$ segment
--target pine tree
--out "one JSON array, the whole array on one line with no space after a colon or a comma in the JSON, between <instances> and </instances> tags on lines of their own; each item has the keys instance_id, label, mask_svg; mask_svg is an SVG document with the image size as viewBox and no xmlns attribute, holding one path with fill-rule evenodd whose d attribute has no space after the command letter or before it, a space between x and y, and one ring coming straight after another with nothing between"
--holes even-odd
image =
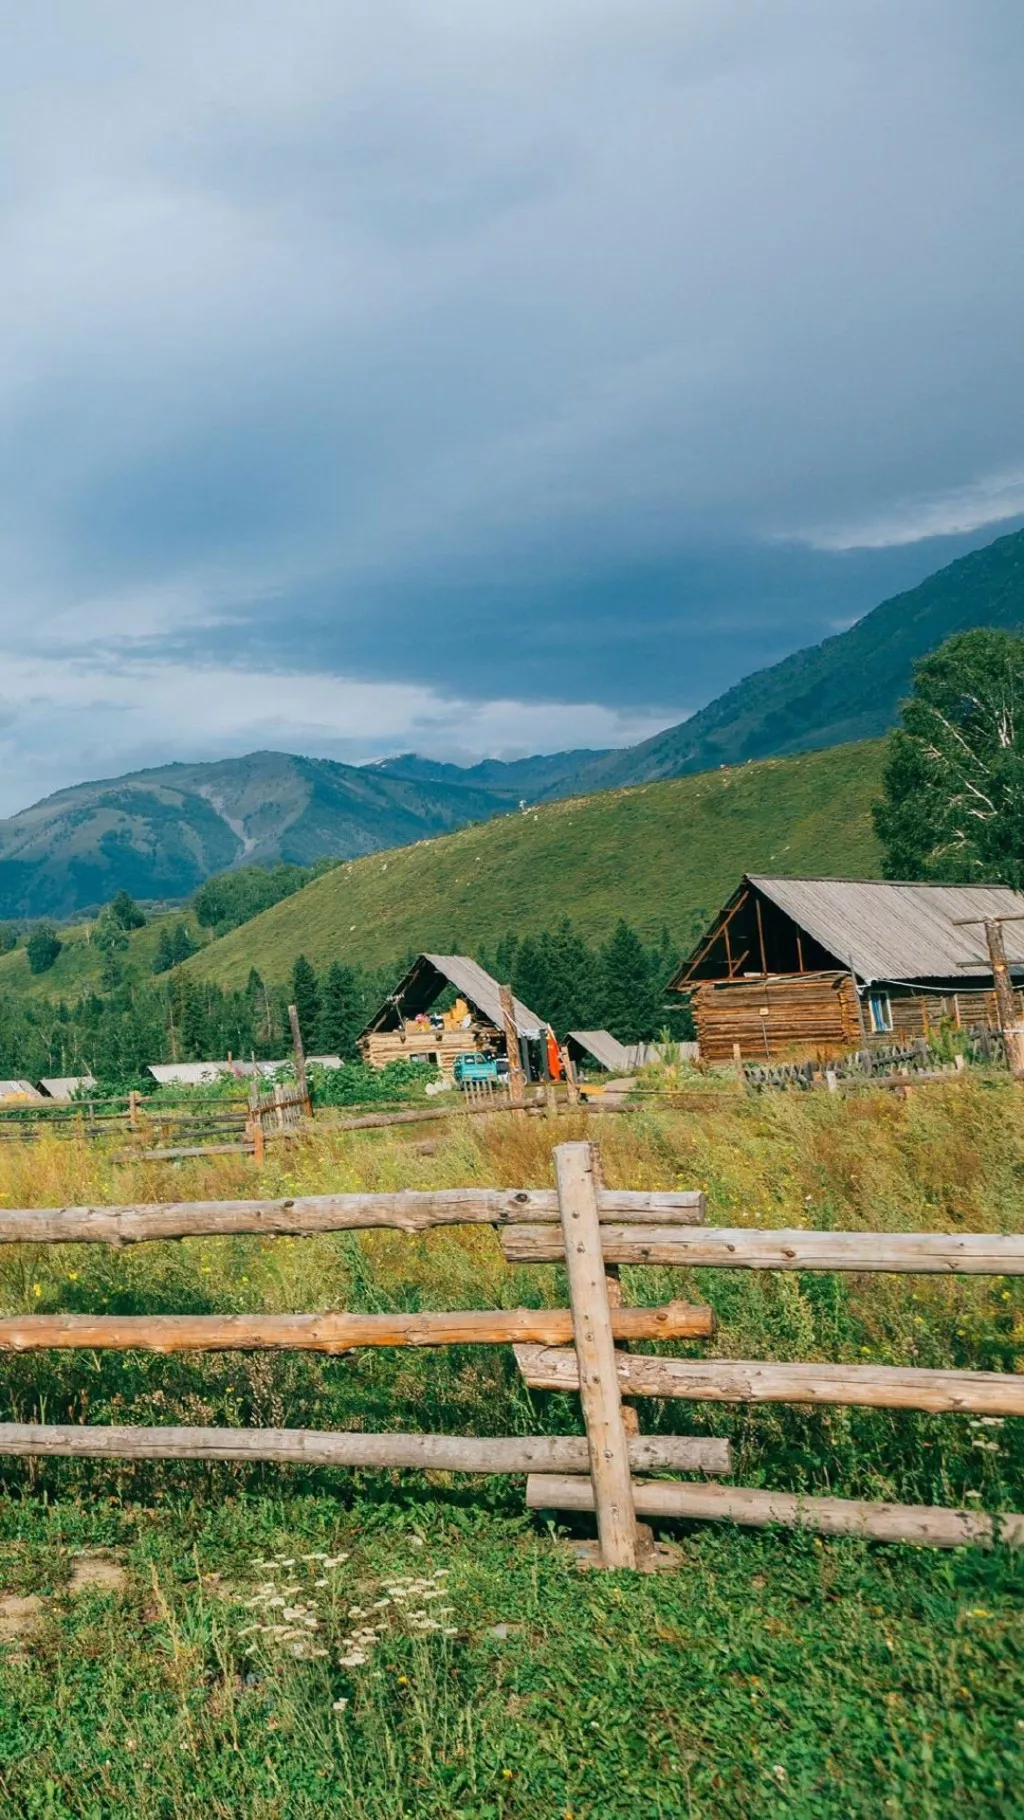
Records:
<instances>
[{"instance_id":1,"label":"pine tree","mask_svg":"<svg viewBox=\"0 0 1024 1820\"><path fill-rule=\"evenodd\" d=\"M197 951L197 945L193 938L186 922L180 921L174 927L171 938L172 964L177 965L186 960Z\"/></svg>"},{"instance_id":2,"label":"pine tree","mask_svg":"<svg viewBox=\"0 0 1024 1820\"><path fill-rule=\"evenodd\" d=\"M163 924L160 929L156 951L153 963L153 974L160 974L168 971L174 966L174 953L171 933L167 925Z\"/></svg>"},{"instance_id":3,"label":"pine tree","mask_svg":"<svg viewBox=\"0 0 1024 1820\"><path fill-rule=\"evenodd\" d=\"M356 1040L364 1021L362 999L356 974L351 967L337 961L329 967L324 981L316 1042L323 1053L336 1054L346 1059L356 1056Z\"/></svg>"},{"instance_id":4,"label":"pine tree","mask_svg":"<svg viewBox=\"0 0 1024 1820\"><path fill-rule=\"evenodd\" d=\"M290 981L290 1001L296 1008L304 1044L309 1045L319 1026L321 998L316 972L305 955L299 955L293 965Z\"/></svg>"},{"instance_id":5,"label":"pine tree","mask_svg":"<svg viewBox=\"0 0 1024 1820\"><path fill-rule=\"evenodd\" d=\"M661 1022L662 982L655 977L647 952L635 930L622 919L602 952L603 994L603 1025L623 1043L652 1042L657 1036Z\"/></svg>"}]
</instances>

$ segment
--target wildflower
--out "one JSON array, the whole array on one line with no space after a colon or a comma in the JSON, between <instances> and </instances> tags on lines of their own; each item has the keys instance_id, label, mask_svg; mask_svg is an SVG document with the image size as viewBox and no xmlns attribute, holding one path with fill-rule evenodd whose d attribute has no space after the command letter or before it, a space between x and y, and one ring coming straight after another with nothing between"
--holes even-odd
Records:
<instances>
[{"instance_id":1,"label":"wildflower","mask_svg":"<svg viewBox=\"0 0 1024 1820\"><path fill-rule=\"evenodd\" d=\"M787 1780L787 1772L784 1766L780 1764L776 1764L772 1766L772 1774L781 1782Z\"/></svg>"},{"instance_id":2,"label":"wildflower","mask_svg":"<svg viewBox=\"0 0 1024 1820\"><path fill-rule=\"evenodd\" d=\"M362 1608L358 1606L354 1606L348 1609L348 1616L351 1618L360 1618L367 1615L366 1611Z\"/></svg>"},{"instance_id":3,"label":"wildflower","mask_svg":"<svg viewBox=\"0 0 1024 1820\"><path fill-rule=\"evenodd\" d=\"M347 1561L349 1557L347 1553L343 1553L333 1557L324 1557L323 1564L325 1568L333 1568Z\"/></svg>"},{"instance_id":4,"label":"wildflower","mask_svg":"<svg viewBox=\"0 0 1024 1820\"><path fill-rule=\"evenodd\" d=\"M409 1538L411 1545L420 1549L425 1545L423 1537L413 1532Z\"/></svg>"},{"instance_id":5,"label":"wildflower","mask_svg":"<svg viewBox=\"0 0 1024 1820\"><path fill-rule=\"evenodd\" d=\"M965 1493L965 1497L970 1500L980 1500L981 1496L980 1492L976 1490L969 1490Z\"/></svg>"},{"instance_id":6,"label":"wildflower","mask_svg":"<svg viewBox=\"0 0 1024 1820\"><path fill-rule=\"evenodd\" d=\"M32 1292L35 1297L40 1297L42 1292L40 1284L36 1283L32 1285Z\"/></svg>"},{"instance_id":7,"label":"wildflower","mask_svg":"<svg viewBox=\"0 0 1024 1820\"><path fill-rule=\"evenodd\" d=\"M333 1710L337 1712L342 1712L347 1708L349 1701L347 1697L343 1697L333 1701Z\"/></svg>"},{"instance_id":8,"label":"wildflower","mask_svg":"<svg viewBox=\"0 0 1024 1820\"><path fill-rule=\"evenodd\" d=\"M457 1627L445 1627L443 1633L447 1637L454 1637L458 1635Z\"/></svg>"},{"instance_id":9,"label":"wildflower","mask_svg":"<svg viewBox=\"0 0 1024 1820\"><path fill-rule=\"evenodd\" d=\"M339 1658L340 1665L344 1667L351 1667L364 1665L367 1660L366 1655L360 1651L354 1651L348 1654Z\"/></svg>"},{"instance_id":10,"label":"wildflower","mask_svg":"<svg viewBox=\"0 0 1024 1820\"><path fill-rule=\"evenodd\" d=\"M306 1563L317 1561L325 1561L327 1558L323 1552L320 1552L301 1556L300 1559Z\"/></svg>"},{"instance_id":11,"label":"wildflower","mask_svg":"<svg viewBox=\"0 0 1024 1820\"><path fill-rule=\"evenodd\" d=\"M287 1558L277 1557L277 1564L281 1566L288 1567L295 1565L295 1558Z\"/></svg>"},{"instance_id":12,"label":"wildflower","mask_svg":"<svg viewBox=\"0 0 1024 1820\"><path fill-rule=\"evenodd\" d=\"M373 1603L370 1609L379 1611L384 1610L392 1603L390 1598L385 1597Z\"/></svg>"}]
</instances>

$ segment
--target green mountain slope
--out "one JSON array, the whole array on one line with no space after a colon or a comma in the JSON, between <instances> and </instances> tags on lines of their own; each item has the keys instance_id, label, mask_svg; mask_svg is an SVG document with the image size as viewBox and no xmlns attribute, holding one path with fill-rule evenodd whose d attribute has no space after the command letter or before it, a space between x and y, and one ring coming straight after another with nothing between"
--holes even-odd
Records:
<instances>
[{"instance_id":1,"label":"green mountain slope","mask_svg":"<svg viewBox=\"0 0 1024 1820\"><path fill-rule=\"evenodd\" d=\"M283 980L300 952L320 968L339 958L371 965L387 964L409 950L466 951L494 942L507 932L550 927L566 913L591 937L605 937L622 916L652 939L666 926L679 942L688 941L747 869L879 877L880 855L870 822L870 804L879 789L884 749L879 741L538 806L448 836L342 865L208 947L184 965L188 973L226 985L243 985L252 966L271 982Z\"/></svg>"},{"instance_id":2,"label":"green mountain slope","mask_svg":"<svg viewBox=\"0 0 1024 1820\"><path fill-rule=\"evenodd\" d=\"M899 700L908 692L913 662L955 632L979 626L1017 629L1024 625L1024 531L1018 531L956 561L916 587L882 603L846 631L750 676L686 721L633 748L608 754L582 767L572 788L598 790L669 777L765 756L795 752L877 737L896 722Z\"/></svg>"},{"instance_id":3,"label":"green mountain slope","mask_svg":"<svg viewBox=\"0 0 1024 1820\"><path fill-rule=\"evenodd\" d=\"M390 776L376 767L357 767L275 753L255 753L239 759L192 765L177 764L67 789L0 823L0 917L65 916L108 900L121 888L142 899L178 898L188 894L213 873L240 863L311 862L325 855L352 857L460 826L496 813L509 803L511 795L459 780Z\"/></svg>"}]
</instances>

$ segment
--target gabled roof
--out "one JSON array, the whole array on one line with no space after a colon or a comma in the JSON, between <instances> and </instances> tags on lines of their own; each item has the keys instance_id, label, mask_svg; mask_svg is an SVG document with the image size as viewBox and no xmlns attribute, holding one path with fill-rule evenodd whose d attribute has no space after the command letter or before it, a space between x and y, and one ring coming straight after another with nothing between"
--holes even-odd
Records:
<instances>
[{"instance_id":1,"label":"gabled roof","mask_svg":"<svg viewBox=\"0 0 1024 1820\"><path fill-rule=\"evenodd\" d=\"M361 1034L380 1027L391 1011L400 1008L406 1015L425 1010L438 997L446 984L452 985L470 1005L500 1031L503 1027L498 982L475 961L465 956L424 953L420 955ZM515 997L512 1003L519 1036L533 1036L547 1027L545 1021Z\"/></svg>"},{"instance_id":2,"label":"gabled roof","mask_svg":"<svg viewBox=\"0 0 1024 1820\"><path fill-rule=\"evenodd\" d=\"M841 967L850 968L862 982L989 979L992 975L981 920L965 925L967 919L1024 917L1024 896L998 884L961 885L746 875L741 886L755 889L816 941ZM1024 970L1024 922L1008 921L1003 933L1010 965ZM702 942L675 976L678 982L700 953Z\"/></svg>"},{"instance_id":3,"label":"gabled roof","mask_svg":"<svg viewBox=\"0 0 1024 1820\"><path fill-rule=\"evenodd\" d=\"M70 1102L77 1090L93 1088L97 1085L96 1079L90 1074L80 1076L64 1077L44 1077L40 1079L39 1085L46 1095L55 1100Z\"/></svg>"},{"instance_id":4,"label":"gabled roof","mask_svg":"<svg viewBox=\"0 0 1024 1820\"><path fill-rule=\"evenodd\" d=\"M32 1083L23 1079L0 1080L0 1102L40 1102L44 1097Z\"/></svg>"}]
</instances>

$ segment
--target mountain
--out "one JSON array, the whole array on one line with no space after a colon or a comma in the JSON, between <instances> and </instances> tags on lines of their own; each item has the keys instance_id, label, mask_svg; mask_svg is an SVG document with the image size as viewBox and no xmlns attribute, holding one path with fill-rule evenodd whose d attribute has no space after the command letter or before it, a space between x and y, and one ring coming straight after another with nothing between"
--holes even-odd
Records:
<instances>
[{"instance_id":1,"label":"mountain","mask_svg":"<svg viewBox=\"0 0 1024 1820\"><path fill-rule=\"evenodd\" d=\"M380 767L353 767L334 762L267 752L207 764L175 764L64 790L0 823L0 917L65 916L106 901L122 888L143 899L181 898L214 873L241 863L310 862L329 854L347 858L416 840L491 816L509 805L513 792L491 790L455 775L454 779L393 775Z\"/></svg>"},{"instance_id":2,"label":"mountain","mask_svg":"<svg viewBox=\"0 0 1024 1820\"><path fill-rule=\"evenodd\" d=\"M880 852L871 826L870 803L879 791L884 745L870 742L516 810L491 821L437 839L342 864L207 947L183 965L184 974L242 987L254 965L268 982L284 981L300 952L321 969L339 958L371 966L396 965L408 951L471 952L509 933L550 928L568 914L590 938L605 938L622 916L653 941L665 927L680 945L691 942L745 870L826 873L849 877L880 876Z\"/></svg>"},{"instance_id":3,"label":"mountain","mask_svg":"<svg viewBox=\"0 0 1024 1820\"><path fill-rule=\"evenodd\" d=\"M1024 626L1024 531L1017 531L951 563L914 588L885 601L845 631L751 675L684 722L632 748L603 755L582 766L571 786L578 790L598 790L671 777L755 758L826 747L882 735L897 721L900 700L910 689L913 663L954 633L983 625L1018 631Z\"/></svg>"},{"instance_id":4,"label":"mountain","mask_svg":"<svg viewBox=\"0 0 1024 1820\"><path fill-rule=\"evenodd\" d=\"M350 858L396 847L499 815L523 802L546 802L876 737L893 725L915 661L953 632L981 625L1018 629L1024 622L1024 531L1017 531L952 563L916 587L884 602L847 630L748 677L683 723L625 751L572 751L462 767L409 754L358 767L270 752L195 766L177 764L64 790L0 824L0 917L68 916L107 900L122 888L143 899L185 897L211 874L244 863Z\"/></svg>"},{"instance_id":5,"label":"mountain","mask_svg":"<svg viewBox=\"0 0 1024 1820\"><path fill-rule=\"evenodd\" d=\"M468 767L428 759L412 753L379 761L365 768L387 775L429 782L470 785L498 793L513 803L563 796L572 793L582 772L618 754L607 750L575 750L508 761L488 759Z\"/></svg>"}]
</instances>

